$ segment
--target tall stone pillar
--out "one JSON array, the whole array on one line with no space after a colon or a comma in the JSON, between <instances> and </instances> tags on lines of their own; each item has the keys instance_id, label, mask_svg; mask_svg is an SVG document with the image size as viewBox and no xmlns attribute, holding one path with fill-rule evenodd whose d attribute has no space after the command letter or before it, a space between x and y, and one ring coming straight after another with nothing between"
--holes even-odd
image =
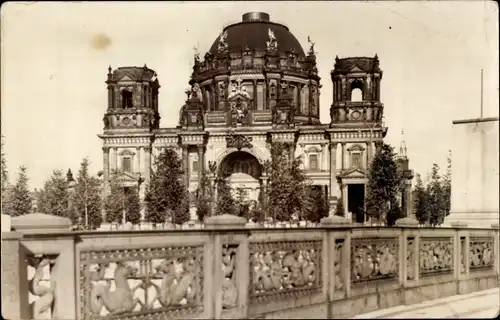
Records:
<instances>
[{"instance_id":1,"label":"tall stone pillar","mask_svg":"<svg viewBox=\"0 0 500 320\"><path fill-rule=\"evenodd\" d=\"M151 146L150 148L149 146L144 148L145 154L145 162L144 167L145 181L146 185L148 185L150 181L150 177L151 159Z\"/></svg>"},{"instance_id":2,"label":"tall stone pillar","mask_svg":"<svg viewBox=\"0 0 500 320\"><path fill-rule=\"evenodd\" d=\"M182 159L184 174L184 183L187 189L189 186L189 158L188 147L187 145L183 145L182 148Z\"/></svg>"}]
</instances>

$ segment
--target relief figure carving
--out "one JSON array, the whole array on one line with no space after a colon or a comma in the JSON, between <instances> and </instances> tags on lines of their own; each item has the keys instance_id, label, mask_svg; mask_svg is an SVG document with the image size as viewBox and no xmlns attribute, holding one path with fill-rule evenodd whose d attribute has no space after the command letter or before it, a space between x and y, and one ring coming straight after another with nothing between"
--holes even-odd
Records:
<instances>
[{"instance_id":1,"label":"relief figure carving","mask_svg":"<svg viewBox=\"0 0 500 320\"><path fill-rule=\"evenodd\" d=\"M33 277L29 282L29 290L31 294L38 297L38 299L31 303L31 315L33 319L39 319L44 317L47 313L52 311L51 309L55 299L54 289L56 284L55 281L54 270L51 270L50 282L50 286L45 286L41 283L44 281L44 269L48 266L55 265L55 259L50 259L46 257L36 258L28 259L30 266L34 267L35 271Z\"/></svg>"},{"instance_id":2,"label":"relief figure carving","mask_svg":"<svg viewBox=\"0 0 500 320\"><path fill-rule=\"evenodd\" d=\"M351 282L358 282L384 279L397 278L398 272L398 263L397 259L398 255L398 244L397 239L390 238L386 239L376 238L371 239L353 239L351 251L351 273L352 271Z\"/></svg>"},{"instance_id":3,"label":"relief figure carving","mask_svg":"<svg viewBox=\"0 0 500 320\"><path fill-rule=\"evenodd\" d=\"M235 307L237 304L237 297L238 297L236 285L236 278L235 265L237 246L228 246L222 248L222 289L222 307L226 309Z\"/></svg>"},{"instance_id":4,"label":"relief figure carving","mask_svg":"<svg viewBox=\"0 0 500 320\"><path fill-rule=\"evenodd\" d=\"M421 238L420 245L419 256L420 274L427 274L439 272L451 272L453 269L453 244L451 238Z\"/></svg>"},{"instance_id":5,"label":"relief figure carving","mask_svg":"<svg viewBox=\"0 0 500 320\"><path fill-rule=\"evenodd\" d=\"M114 276L115 290L111 291L109 281L105 284L96 284L91 291L91 309L94 314L100 314L101 310L103 307L112 314L118 314L128 312L133 310L138 303L142 304L138 298L134 298L134 290L131 289L128 282L128 278L136 275L137 269L124 263L119 263L115 269ZM104 271L105 267L101 265L99 269Z\"/></svg>"},{"instance_id":6,"label":"relief figure carving","mask_svg":"<svg viewBox=\"0 0 500 320\"><path fill-rule=\"evenodd\" d=\"M344 288L344 280L342 272L342 254L344 246L344 242L340 242L335 243L335 256L334 263L335 285L335 290L338 291Z\"/></svg>"},{"instance_id":7,"label":"relief figure carving","mask_svg":"<svg viewBox=\"0 0 500 320\"><path fill-rule=\"evenodd\" d=\"M321 249L320 242L312 241L308 242L298 242L293 246L293 242L282 246L281 243L260 243L251 245L251 255L250 259L252 264L251 271L250 297L253 302L257 302L269 296L269 293L278 294L286 292L296 292L306 290L316 290L321 288Z\"/></svg>"},{"instance_id":8,"label":"relief figure carving","mask_svg":"<svg viewBox=\"0 0 500 320\"><path fill-rule=\"evenodd\" d=\"M487 239L481 238L471 238L470 243L470 269L474 269L483 268L493 267L494 262L493 245L493 240L486 238Z\"/></svg>"}]
</instances>

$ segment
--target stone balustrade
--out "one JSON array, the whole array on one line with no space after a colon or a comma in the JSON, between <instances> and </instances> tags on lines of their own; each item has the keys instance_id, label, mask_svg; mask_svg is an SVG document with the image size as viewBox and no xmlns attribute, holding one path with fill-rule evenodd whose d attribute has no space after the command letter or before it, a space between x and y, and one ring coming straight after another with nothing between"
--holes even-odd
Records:
<instances>
[{"instance_id":1,"label":"stone balustrade","mask_svg":"<svg viewBox=\"0 0 500 320\"><path fill-rule=\"evenodd\" d=\"M246 219L225 215L207 218L204 229L173 230L69 232L70 224L67 219L41 214L31 214L12 219L13 232L2 232L2 312L5 319L186 319L312 318L317 319L346 318L360 313L452 295L488 289L499 286L499 226L488 229L468 229L465 225L446 228L423 228L404 223L397 227L372 227L354 226L339 217L325 218L319 228L246 228Z\"/></svg>"}]
</instances>

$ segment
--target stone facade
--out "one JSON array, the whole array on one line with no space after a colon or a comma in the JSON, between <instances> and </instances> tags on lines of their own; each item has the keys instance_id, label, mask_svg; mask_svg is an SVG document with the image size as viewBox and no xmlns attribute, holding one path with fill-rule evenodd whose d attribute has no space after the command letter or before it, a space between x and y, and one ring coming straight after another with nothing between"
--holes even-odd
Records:
<instances>
[{"instance_id":1,"label":"stone facade","mask_svg":"<svg viewBox=\"0 0 500 320\"><path fill-rule=\"evenodd\" d=\"M343 198L345 211L357 211L364 203L364 186L370 162L387 131L382 122L384 105L380 100L380 89L382 74L377 56L371 58L367 57L336 58L331 77L333 84L333 100L330 109L330 123L322 124L319 119L320 110L319 99L321 85L316 66L316 55L312 41L307 54L285 25L271 22L267 13L253 13L243 14L243 21L226 27L203 58L195 54L193 71L185 105L180 108L178 127L161 129L158 108L159 82L154 71L146 67L122 67L108 72L108 106L104 119L104 132L98 136L103 140L103 196L109 192L110 171L121 171L120 179L129 185L139 185L141 198L149 179L152 163L163 148L174 147L182 159L185 170L185 182L190 191L195 191L202 172L207 172L210 165L217 174L223 170L230 174L233 188L247 189L250 198L256 200L267 179L261 165L270 158L270 145L274 142L288 142L291 156L303 156L304 168L314 184L323 189L334 211L338 199Z\"/></svg>"},{"instance_id":2,"label":"stone facade","mask_svg":"<svg viewBox=\"0 0 500 320\"><path fill-rule=\"evenodd\" d=\"M499 147L499 118L483 118L482 119L460 120L453 122L452 174L452 185L451 210L450 214L445 220L446 224L461 222L471 227L486 227L492 224L499 223Z\"/></svg>"}]
</instances>

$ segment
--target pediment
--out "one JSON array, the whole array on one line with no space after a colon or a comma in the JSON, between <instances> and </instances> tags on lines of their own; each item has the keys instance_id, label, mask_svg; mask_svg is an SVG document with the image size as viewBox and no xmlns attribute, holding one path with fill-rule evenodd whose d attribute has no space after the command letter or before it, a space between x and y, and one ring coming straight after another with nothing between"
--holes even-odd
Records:
<instances>
[{"instance_id":1,"label":"pediment","mask_svg":"<svg viewBox=\"0 0 500 320\"><path fill-rule=\"evenodd\" d=\"M365 170L358 168L353 168L346 171L345 171L339 175L342 178L352 179L353 178L365 178L367 177L367 173Z\"/></svg>"},{"instance_id":2,"label":"pediment","mask_svg":"<svg viewBox=\"0 0 500 320\"><path fill-rule=\"evenodd\" d=\"M125 75L121 78L117 80L121 81L132 81L132 80L128 75Z\"/></svg>"},{"instance_id":3,"label":"pediment","mask_svg":"<svg viewBox=\"0 0 500 320\"><path fill-rule=\"evenodd\" d=\"M356 65L354 65L350 70L350 72L364 72L361 68Z\"/></svg>"},{"instance_id":4,"label":"pediment","mask_svg":"<svg viewBox=\"0 0 500 320\"><path fill-rule=\"evenodd\" d=\"M119 173L113 177L113 180L120 183L128 182L132 182L134 183L138 181L138 178L136 174L128 172L121 172Z\"/></svg>"}]
</instances>

